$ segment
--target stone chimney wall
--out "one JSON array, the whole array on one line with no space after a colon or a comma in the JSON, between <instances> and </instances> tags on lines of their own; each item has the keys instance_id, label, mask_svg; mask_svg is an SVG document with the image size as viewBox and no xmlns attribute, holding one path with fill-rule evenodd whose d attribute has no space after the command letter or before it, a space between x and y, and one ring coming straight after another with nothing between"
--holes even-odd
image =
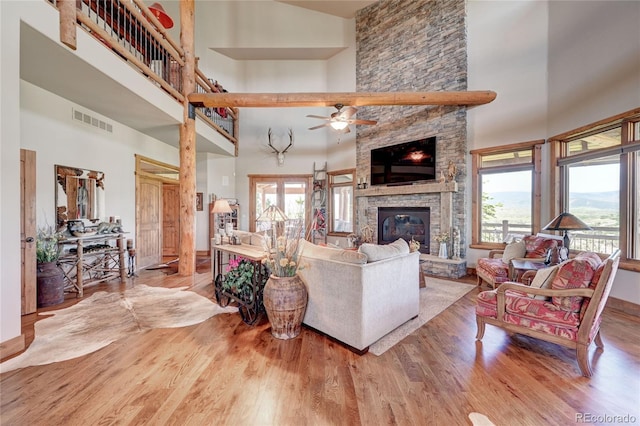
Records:
<instances>
[{"instance_id":1,"label":"stone chimney wall","mask_svg":"<svg viewBox=\"0 0 640 426\"><path fill-rule=\"evenodd\" d=\"M460 0L382 0L358 12L356 19L356 64L357 92L428 91L467 91L466 19L465 2ZM359 107L357 118L379 120L375 126L358 126L356 142L356 163L357 177L366 177L370 183L370 153L371 149L433 136L437 137L436 174L445 173L450 159L458 167L456 180L459 189L453 195L450 221L439 218L440 198L437 194L417 194L370 196L356 196L356 230L367 224L375 230L377 239L377 206L431 206L431 248L438 248L433 236L451 229L441 229L451 225L459 228L461 233L461 254L463 258L466 241L465 203L466 153L466 108L454 106L379 106L381 107Z\"/></svg>"}]
</instances>

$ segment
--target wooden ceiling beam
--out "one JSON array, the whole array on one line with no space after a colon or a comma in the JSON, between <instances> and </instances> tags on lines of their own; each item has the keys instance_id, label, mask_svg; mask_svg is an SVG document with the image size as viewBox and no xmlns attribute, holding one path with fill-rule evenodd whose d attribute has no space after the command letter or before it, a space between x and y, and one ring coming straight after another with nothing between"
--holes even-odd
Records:
<instances>
[{"instance_id":1,"label":"wooden ceiling beam","mask_svg":"<svg viewBox=\"0 0 640 426\"><path fill-rule=\"evenodd\" d=\"M330 93L194 93L188 95L189 102L197 107L256 107L260 108L279 107L327 107L339 104L351 106L360 106L419 105L458 105L473 106L486 104L496 99L496 93L492 91L443 91L441 92L352 92Z\"/></svg>"}]
</instances>

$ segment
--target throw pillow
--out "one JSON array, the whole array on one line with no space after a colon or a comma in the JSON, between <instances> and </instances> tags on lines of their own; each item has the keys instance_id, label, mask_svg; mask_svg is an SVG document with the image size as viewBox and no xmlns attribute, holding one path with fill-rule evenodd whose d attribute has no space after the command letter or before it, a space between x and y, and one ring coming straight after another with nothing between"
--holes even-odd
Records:
<instances>
[{"instance_id":1,"label":"throw pillow","mask_svg":"<svg viewBox=\"0 0 640 426\"><path fill-rule=\"evenodd\" d=\"M544 258L548 250L551 248L557 247L559 241L554 239L549 239L532 235L528 235L523 238L526 246L525 258Z\"/></svg>"},{"instance_id":2,"label":"throw pillow","mask_svg":"<svg viewBox=\"0 0 640 426\"><path fill-rule=\"evenodd\" d=\"M410 253L410 249L408 243L403 239L399 239L389 244L383 245L378 245L369 243L365 243L361 245L358 251L366 255L368 259L368 262L374 262L398 256L404 254Z\"/></svg>"},{"instance_id":3,"label":"throw pillow","mask_svg":"<svg viewBox=\"0 0 640 426\"><path fill-rule=\"evenodd\" d=\"M555 266L541 269L537 271L529 287L542 288L550 288L551 284L557 273L559 269L560 265ZM546 300L550 299L547 296L539 295L528 294L529 297L540 300Z\"/></svg>"},{"instance_id":4,"label":"throw pillow","mask_svg":"<svg viewBox=\"0 0 640 426\"><path fill-rule=\"evenodd\" d=\"M558 271L551 284L551 289L561 289L584 288L589 286L593 277L595 270L590 262L586 260L576 259L571 259L560 265ZM567 297L552 297L552 303L564 311L575 312L579 312L584 298L580 296L569 296Z\"/></svg>"},{"instance_id":5,"label":"throw pillow","mask_svg":"<svg viewBox=\"0 0 640 426\"><path fill-rule=\"evenodd\" d=\"M525 250L526 248L524 240L519 240L521 241L511 243L506 246L503 253L502 259L504 263L508 264L512 259L517 258L523 258L525 254Z\"/></svg>"},{"instance_id":6,"label":"throw pillow","mask_svg":"<svg viewBox=\"0 0 640 426\"><path fill-rule=\"evenodd\" d=\"M363 264L367 263L367 256L354 250L348 250L332 248L324 246L320 246L302 239L301 244L301 256L307 258L337 261L355 264Z\"/></svg>"}]
</instances>

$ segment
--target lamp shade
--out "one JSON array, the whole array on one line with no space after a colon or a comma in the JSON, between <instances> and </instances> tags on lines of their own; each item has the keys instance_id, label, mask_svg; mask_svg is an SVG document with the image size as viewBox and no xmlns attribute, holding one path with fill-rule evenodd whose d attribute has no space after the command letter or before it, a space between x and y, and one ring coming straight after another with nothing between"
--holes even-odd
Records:
<instances>
[{"instance_id":1,"label":"lamp shade","mask_svg":"<svg viewBox=\"0 0 640 426\"><path fill-rule=\"evenodd\" d=\"M227 200L223 199L220 199L216 200L213 207L211 211L211 213L230 213L233 211L230 206Z\"/></svg>"},{"instance_id":2,"label":"lamp shade","mask_svg":"<svg viewBox=\"0 0 640 426\"><path fill-rule=\"evenodd\" d=\"M156 2L149 6L149 11L155 16L165 29L169 29L173 27L174 24L172 19L164 10L161 4Z\"/></svg>"},{"instance_id":3,"label":"lamp shade","mask_svg":"<svg viewBox=\"0 0 640 426\"><path fill-rule=\"evenodd\" d=\"M571 213L564 212L559 215L543 228L543 230L567 231L572 230L591 230L592 228L579 219Z\"/></svg>"},{"instance_id":4,"label":"lamp shade","mask_svg":"<svg viewBox=\"0 0 640 426\"><path fill-rule=\"evenodd\" d=\"M261 221L282 222L287 221L288 219L284 212L275 205L272 205L265 209L262 213L257 219L257 221Z\"/></svg>"},{"instance_id":5,"label":"lamp shade","mask_svg":"<svg viewBox=\"0 0 640 426\"><path fill-rule=\"evenodd\" d=\"M543 230L564 231L564 235L563 242L565 248L569 250L570 240L567 231L576 230L591 230L592 228L570 213L564 212L559 215L543 228Z\"/></svg>"}]
</instances>

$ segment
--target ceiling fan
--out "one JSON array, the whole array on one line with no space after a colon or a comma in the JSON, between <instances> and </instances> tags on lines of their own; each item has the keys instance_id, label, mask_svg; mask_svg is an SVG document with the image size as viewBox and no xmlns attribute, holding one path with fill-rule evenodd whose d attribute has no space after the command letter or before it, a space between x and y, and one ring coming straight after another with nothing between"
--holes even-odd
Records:
<instances>
[{"instance_id":1,"label":"ceiling fan","mask_svg":"<svg viewBox=\"0 0 640 426\"><path fill-rule=\"evenodd\" d=\"M327 123L309 128L309 130L318 129L324 127L331 127L336 130L345 133L350 132L349 126L350 124L371 125L377 124L377 121L371 120L361 120L352 118L357 111L357 108L350 106L346 107L343 111L344 105L339 103L335 104L336 112L332 113L330 117L327 117L315 115L307 115L307 117L327 120Z\"/></svg>"}]
</instances>

